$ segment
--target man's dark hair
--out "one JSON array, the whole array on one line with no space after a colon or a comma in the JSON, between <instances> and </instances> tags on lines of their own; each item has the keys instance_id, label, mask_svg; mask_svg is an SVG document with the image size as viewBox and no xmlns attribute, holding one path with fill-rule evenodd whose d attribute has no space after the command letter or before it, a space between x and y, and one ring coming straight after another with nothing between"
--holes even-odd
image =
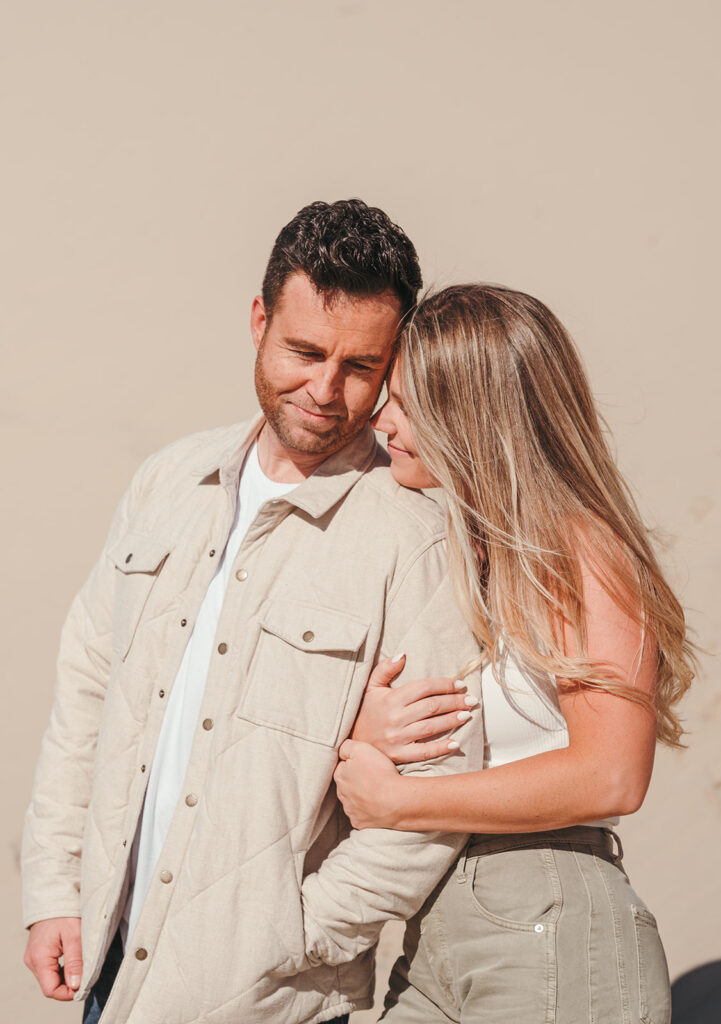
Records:
<instances>
[{"instance_id":1,"label":"man's dark hair","mask_svg":"<svg viewBox=\"0 0 721 1024\"><path fill-rule=\"evenodd\" d=\"M262 294L267 318L271 319L281 291L287 279L297 271L306 274L318 291L331 300L338 292L355 296L376 295L390 289L400 300L402 317L413 307L423 282L416 250L406 234L379 208L369 206L360 199L338 200L331 204L319 201L304 207L280 232L274 244L263 279Z\"/></svg>"}]
</instances>

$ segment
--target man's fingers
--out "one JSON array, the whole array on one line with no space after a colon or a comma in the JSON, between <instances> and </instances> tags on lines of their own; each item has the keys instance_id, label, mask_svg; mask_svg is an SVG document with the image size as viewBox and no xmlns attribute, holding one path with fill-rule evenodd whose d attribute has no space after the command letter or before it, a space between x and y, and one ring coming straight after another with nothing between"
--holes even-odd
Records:
<instances>
[{"instance_id":1,"label":"man's fingers","mask_svg":"<svg viewBox=\"0 0 721 1024\"><path fill-rule=\"evenodd\" d=\"M57 959L48 957L39 962L37 960L31 968L36 977L44 996L61 1001L71 1000L76 993L63 983Z\"/></svg>"},{"instance_id":2,"label":"man's fingers","mask_svg":"<svg viewBox=\"0 0 721 1024\"><path fill-rule=\"evenodd\" d=\"M31 926L24 961L36 978L45 997L63 1001L71 1000L80 984L80 977L82 972L81 935L81 918L58 918L39 921ZM62 956L65 967L61 969L59 961ZM65 983L72 977L74 984Z\"/></svg>"},{"instance_id":3,"label":"man's fingers","mask_svg":"<svg viewBox=\"0 0 721 1024\"><path fill-rule=\"evenodd\" d=\"M374 668L369 678L367 688L380 687L388 687L391 683L401 672L405 664L405 654L397 654L393 658L383 659Z\"/></svg>"}]
</instances>

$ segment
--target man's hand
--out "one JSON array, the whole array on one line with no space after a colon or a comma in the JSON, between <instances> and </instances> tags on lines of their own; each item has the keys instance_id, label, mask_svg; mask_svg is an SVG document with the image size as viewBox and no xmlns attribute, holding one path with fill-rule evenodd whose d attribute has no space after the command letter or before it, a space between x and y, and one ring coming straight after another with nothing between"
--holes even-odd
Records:
<instances>
[{"instance_id":1,"label":"man's hand","mask_svg":"<svg viewBox=\"0 0 721 1024\"><path fill-rule=\"evenodd\" d=\"M45 996L57 1000L72 1000L80 984L82 972L81 918L55 918L37 922L30 927L28 941L24 958L25 965L33 972ZM63 964L58 963L62 956Z\"/></svg>"}]
</instances>

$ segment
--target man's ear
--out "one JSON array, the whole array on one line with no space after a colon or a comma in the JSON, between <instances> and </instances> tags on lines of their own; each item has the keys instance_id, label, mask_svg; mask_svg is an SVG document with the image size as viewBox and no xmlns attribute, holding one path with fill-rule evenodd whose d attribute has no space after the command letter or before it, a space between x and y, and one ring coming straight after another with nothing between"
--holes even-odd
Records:
<instances>
[{"instance_id":1,"label":"man's ear","mask_svg":"<svg viewBox=\"0 0 721 1024\"><path fill-rule=\"evenodd\" d=\"M252 304L250 322L252 336L255 349L258 350L268 324L268 320L263 299L261 295L257 295L254 299Z\"/></svg>"}]
</instances>

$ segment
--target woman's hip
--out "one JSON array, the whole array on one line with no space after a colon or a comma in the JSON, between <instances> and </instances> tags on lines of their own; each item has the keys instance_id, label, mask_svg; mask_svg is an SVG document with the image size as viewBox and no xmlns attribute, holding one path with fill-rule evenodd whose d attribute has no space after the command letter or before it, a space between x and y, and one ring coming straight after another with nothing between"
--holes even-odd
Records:
<instances>
[{"instance_id":1,"label":"woman's hip","mask_svg":"<svg viewBox=\"0 0 721 1024\"><path fill-rule=\"evenodd\" d=\"M405 964L400 963L392 987L400 989L389 1002L401 1004L405 989L418 987L440 1010L439 1020L526 1024L579 1024L584 1021L661 1024L669 1019L670 995L665 959L653 916L633 890L622 867L620 845L613 833L589 825L541 833L472 837L459 860L411 923L407 934ZM391 1008L386 1018L395 1024L412 1019Z\"/></svg>"}]
</instances>

